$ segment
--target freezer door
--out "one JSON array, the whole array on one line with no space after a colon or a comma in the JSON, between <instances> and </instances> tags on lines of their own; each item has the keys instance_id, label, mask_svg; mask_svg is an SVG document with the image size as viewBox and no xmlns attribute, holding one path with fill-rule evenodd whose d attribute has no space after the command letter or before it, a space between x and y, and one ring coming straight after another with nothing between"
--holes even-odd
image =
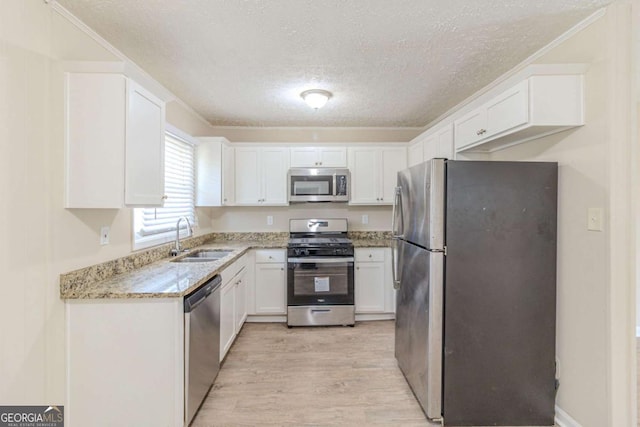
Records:
<instances>
[{"instance_id":1,"label":"freezer door","mask_svg":"<svg viewBox=\"0 0 640 427\"><path fill-rule=\"evenodd\" d=\"M447 242L444 329L444 368L443 412L446 425L507 425L548 426L554 424L555 380L557 177L556 163L454 161L447 164Z\"/></svg>"},{"instance_id":2,"label":"freezer door","mask_svg":"<svg viewBox=\"0 0 640 427\"><path fill-rule=\"evenodd\" d=\"M445 183L445 159L433 159L423 163L404 170L398 173L398 184L394 207L394 234L407 241L428 249L442 250L444 246L444 205Z\"/></svg>"},{"instance_id":3,"label":"freezer door","mask_svg":"<svg viewBox=\"0 0 640 427\"><path fill-rule=\"evenodd\" d=\"M395 347L395 355L401 370L428 418L433 419L441 419L442 367L442 348L443 274L443 252L431 252L412 244L399 240L397 244L399 285L397 297Z\"/></svg>"}]
</instances>

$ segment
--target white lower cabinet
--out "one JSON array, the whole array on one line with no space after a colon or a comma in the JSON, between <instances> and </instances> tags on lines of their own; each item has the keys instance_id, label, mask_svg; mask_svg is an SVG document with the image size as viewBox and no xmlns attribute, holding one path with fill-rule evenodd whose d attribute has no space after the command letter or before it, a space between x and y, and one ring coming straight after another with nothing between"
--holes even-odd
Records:
<instances>
[{"instance_id":1,"label":"white lower cabinet","mask_svg":"<svg viewBox=\"0 0 640 427\"><path fill-rule=\"evenodd\" d=\"M235 338L235 285L230 281L222 287L220 297L220 353L219 357L222 361L231 346Z\"/></svg>"},{"instance_id":2,"label":"white lower cabinet","mask_svg":"<svg viewBox=\"0 0 640 427\"><path fill-rule=\"evenodd\" d=\"M262 315L286 315L286 255L285 250L278 249L274 250L256 250L255 257L256 261L255 268L255 314Z\"/></svg>"},{"instance_id":3,"label":"white lower cabinet","mask_svg":"<svg viewBox=\"0 0 640 427\"><path fill-rule=\"evenodd\" d=\"M105 427L127 424L138 426L182 426L184 422L184 325L183 298L143 298L122 300L66 300L66 365L67 399L65 407L67 425Z\"/></svg>"},{"instance_id":4,"label":"white lower cabinet","mask_svg":"<svg viewBox=\"0 0 640 427\"><path fill-rule=\"evenodd\" d=\"M393 289L391 275L391 254L389 248L355 248L355 282L354 286L355 296L355 308L356 314L370 314L395 313L395 290Z\"/></svg>"},{"instance_id":5,"label":"white lower cabinet","mask_svg":"<svg viewBox=\"0 0 640 427\"><path fill-rule=\"evenodd\" d=\"M247 282L246 278L251 276L246 273L251 267L248 262L248 258L246 255L222 271L221 275L222 279L220 298L220 360L223 360L241 329L247 317Z\"/></svg>"}]
</instances>

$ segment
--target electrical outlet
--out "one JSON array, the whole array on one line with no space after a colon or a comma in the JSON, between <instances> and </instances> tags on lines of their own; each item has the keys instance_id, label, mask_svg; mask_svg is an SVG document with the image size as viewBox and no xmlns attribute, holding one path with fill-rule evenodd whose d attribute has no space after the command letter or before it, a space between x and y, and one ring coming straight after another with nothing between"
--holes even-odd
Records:
<instances>
[{"instance_id":1,"label":"electrical outlet","mask_svg":"<svg viewBox=\"0 0 640 427\"><path fill-rule=\"evenodd\" d=\"M363 214L362 217L362 224L368 224L369 222L369 218L367 214Z\"/></svg>"},{"instance_id":2,"label":"electrical outlet","mask_svg":"<svg viewBox=\"0 0 640 427\"><path fill-rule=\"evenodd\" d=\"M272 224L273 226L273 216L269 215L267 217L267 225L271 226Z\"/></svg>"},{"instance_id":3,"label":"electrical outlet","mask_svg":"<svg viewBox=\"0 0 640 427\"><path fill-rule=\"evenodd\" d=\"M100 236L100 243L101 245L105 245L109 244L109 240L110 228L109 226L103 226L101 227Z\"/></svg>"}]
</instances>

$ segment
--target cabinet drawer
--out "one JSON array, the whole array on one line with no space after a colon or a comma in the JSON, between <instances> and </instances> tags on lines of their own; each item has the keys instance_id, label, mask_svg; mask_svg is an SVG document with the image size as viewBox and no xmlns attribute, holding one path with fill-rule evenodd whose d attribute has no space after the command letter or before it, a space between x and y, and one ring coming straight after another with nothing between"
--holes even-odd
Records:
<instances>
[{"instance_id":1,"label":"cabinet drawer","mask_svg":"<svg viewBox=\"0 0 640 427\"><path fill-rule=\"evenodd\" d=\"M220 274L222 281L223 286L235 276L237 275L239 271L243 269L247 264L247 257L248 256L244 255L236 261L231 264L223 270Z\"/></svg>"},{"instance_id":2,"label":"cabinet drawer","mask_svg":"<svg viewBox=\"0 0 640 427\"><path fill-rule=\"evenodd\" d=\"M286 251L278 249L279 250L256 250L255 255L255 263L283 263L286 261L285 252Z\"/></svg>"},{"instance_id":3,"label":"cabinet drawer","mask_svg":"<svg viewBox=\"0 0 640 427\"><path fill-rule=\"evenodd\" d=\"M355 250L355 262L383 262L385 258L384 254L385 248L363 248Z\"/></svg>"}]
</instances>

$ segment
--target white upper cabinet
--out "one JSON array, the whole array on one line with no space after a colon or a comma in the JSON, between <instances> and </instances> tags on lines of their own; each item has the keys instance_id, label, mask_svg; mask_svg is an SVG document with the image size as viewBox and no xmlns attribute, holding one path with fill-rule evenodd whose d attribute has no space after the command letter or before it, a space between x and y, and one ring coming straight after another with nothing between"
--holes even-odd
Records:
<instances>
[{"instance_id":1,"label":"white upper cabinet","mask_svg":"<svg viewBox=\"0 0 640 427\"><path fill-rule=\"evenodd\" d=\"M132 206L162 206L164 201L164 176L165 106L164 102L131 80L129 80L128 91L125 162L125 204Z\"/></svg>"},{"instance_id":2,"label":"white upper cabinet","mask_svg":"<svg viewBox=\"0 0 640 427\"><path fill-rule=\"evenodd\" d=\"M435 158L440 158L453 159L453 150L454 152L453 143L453 128L451 122L450 124L437 128L424 142L424 155L423 160L426 161Z\"/></svg>"},{"instance_id":3,"label":"white upper cabinet","mask_svg":"<svg viewBox=\"0 0 640 427\"><path fill-rule=\"evenodd\" d=\"M533 75L491 99L454 122L455 130L455 147L457 151L489 152L584 124L583 91L583 76L579 74L567 75Z\"/></svg>"},{"instance_id":4,"label":"white upper cabinet","mask_svg":"<svg viewBox=\"0 0 640 427\"><path fill-rule=\"evenodd\" d=\"M351 195L350 204L371 205L381 205L392 204L394 191L397 179L397 172L406 168L407 160L406 147L384 146L386 147L350 147L348 155L351 175Z\"/></svg>"},{"instance_id":5,"label":"white upper cabinet","mask_svg":"<svg viewBox=\"0 0 640 427\"><path fill-rule=\"evenodd\" d=\"M200 143L197 147L196 153L197 161L197 167L196 206L226 206L233 205L235 199L234 190L234 148L229 145L229 141L221 137L206 137L200 139Z\"/></svg>"},{"instance_id":6,"label":"white upper cabinet","mask_svg":"<svg viewBox=\"0 0 640 427\"><path fill-rule=\"evenodd\" d=\"M423 151L424 144L423 141L418 141L409 146L407 152L408 150L407 166L410 167L422 163L424 154Z\"/></svg>"},{"instance_id":7,"label":"white upper cabinet","mask_svg":"<svg viewBox=\"0 0 640 427\"><path fill-rule=\"evenodd\" d=\"M222 150L222 204L224 205L231 206L235 204L235 149L229 145L223 143Z\"/></svg>"},{"instance_id":8,"label":"white upper cabinet","mask_svg":"<svg viewBox=\"0 0 640 427\"><path fill-rule=\"evenodd\" d=\"M127 92L125 76L117 74L65 73L65 208L122 208L124 201L124 170L125 130L126 122L125 109Z\"/></svg>"},{"instance_id":9,"label":"white upper cabinet","mask_svg":"<svg viewBox=\"0 0 640 427\"><path fill-rule=\"evenodd\" d=\"M162 101L122 74L112 73L85 73L67 72L65 79L65 208L120 208L125 205L136 206L162 206L164 198L164 135L165 107Z\"/></svg>"},{"instance_id":10,"label":"white upper cabinet","mask_svg":"<svg viewBox=\"0 0 640 427\"><path fill-rule=\"evenodd\" d=\"M235 148L235 204L251 206L262 205L288 205L287 188L287 174L289 167L289 149L281 147L262 147L254 146L248 147L244 146Z\"/></svg>"},{"instance_id":11,"label":"white upper cabinet","mask_svg":"<svg viewBox=\"0 0 640 427\"><path fill-rule=\"evenodd\" d=\"M347 151L346 147L293 147L290 149L291 157L291 167L347 167Z\"/></svg>"}]
</instances>

